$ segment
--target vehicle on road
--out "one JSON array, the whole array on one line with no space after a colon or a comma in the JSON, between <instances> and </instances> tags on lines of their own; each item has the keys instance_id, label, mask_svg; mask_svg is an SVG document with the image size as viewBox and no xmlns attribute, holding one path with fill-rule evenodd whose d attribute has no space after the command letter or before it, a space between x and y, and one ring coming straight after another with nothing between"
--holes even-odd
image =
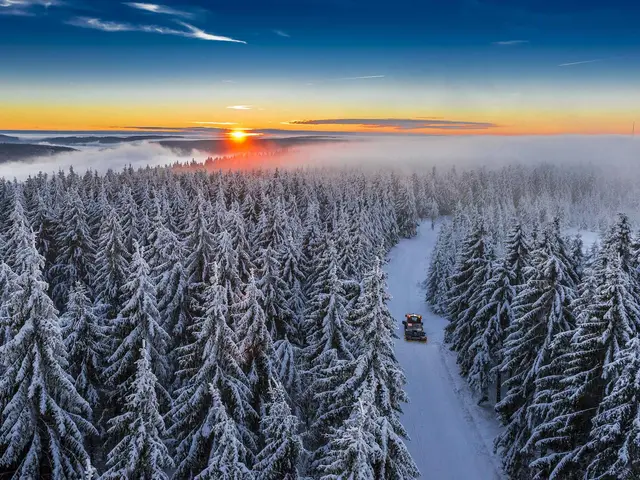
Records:
<instances>
[{"instance_id":1,"label":"vehicle on road","mask_svg":"<svg viewBox=\"0 0 640 480\"><path fill-rule=\"evenodd\" d=\"M422 324L420 323L416 323L406 327L404 333L404 337L406 341L412 341L427 342L427 337Z\"/></svg>"},{"instance_id":2,"label":"vehicle on road","mask_svg":"<svg viewBox=\"0 0 640 480\"><path fill-rule=\"evenodd\" d=\"M404 336L405 340L410 341L416 341L425 342L427 341L427 337L423 327L422 320L422 316L418 314L413 313L409 313L405 315L405 320L403 320L404 332Z\"/></svg>"}]
</instances>

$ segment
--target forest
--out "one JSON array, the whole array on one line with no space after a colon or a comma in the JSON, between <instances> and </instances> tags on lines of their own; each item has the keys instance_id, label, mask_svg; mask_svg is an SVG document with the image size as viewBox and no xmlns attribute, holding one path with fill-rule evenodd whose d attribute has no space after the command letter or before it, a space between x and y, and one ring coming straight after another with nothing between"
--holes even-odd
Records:
<instances>
[{"instance_id":1,"label":"forest","mask_svg":"<svg viewBox=\"0 0 640 480\"><path fill-rule=\"evenodd\" d=\"M609 479L630 480L640 478L640 235L634 234L628 216L623 213L613 216L600 241L587 247L579 236L564 236L560 216L527 221L516 214L498 221L479 208L460 207L440 231L426 281L428 302L433 310L450 321L445 330L445 342L457 355L458 367L481 404L488 402L494 405L503 429L495 440L495 449L501 455L504 472L512 479Z\"/></svg>"},{"instance_id":2,"label":"forest","mask_svg":"<svg viewBox=\"0 0 640 480\"><path fill-rule=\"evenodd\" d=\"M452 319L447 338L459 354L460 370L485 398L491 385L507 394L495 405L507 429L497 443L504 455L506 471L515 478L562 478L577 465L598 473L615 471L620 479L637 475L638 426L637 389L639 363L637 334L638 248L626 217L621 216L603 244L583 257L578 240L562 238L560 223L597 229L611 225L618 210L633 208L638 194L624 179L602 178L596 170L539 165L467 170L424 168L414 171L356 168L296 168L281 170L213 171L158 167L106 172L37 174L22 182L3 179L0 183L0 476L8 478L269 479L411 479L420 475L406 447L407 434L401 422L405 377L394 353L397 321L387 309L385 255L400 239L414 236L419 222L446 218L428 280L430 305Z\"/></svg>"}]
</instances>

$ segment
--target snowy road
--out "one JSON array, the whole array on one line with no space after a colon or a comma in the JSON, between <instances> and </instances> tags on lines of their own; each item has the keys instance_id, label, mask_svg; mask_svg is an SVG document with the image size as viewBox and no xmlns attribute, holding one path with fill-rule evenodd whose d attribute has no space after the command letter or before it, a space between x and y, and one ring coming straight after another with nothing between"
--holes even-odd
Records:
<instances>
[{"instance_id":1,"label":"snowy road","mask_svg":"<svg viewBox=\"0 0 640 480\"><path fill-rule=\"evenodd\" d=\"M502 479L499 460L492 452L492 443L499 426L490 407L480 407L476 405L464 380L459 376L454 356L442 343L446 320L430 313L424 299L424 291L421 284L426 275L430 255L436 239L437 231L431 231L430 222L422 222L416 238L402 240L390 253L387 266L389 291L393 298L388 302L391 312L397 320L400 339L396 340L396 354L407 376L406 390L410 398L410 403L404 406L402 421L411 439L407 445L422 474L421 478L440 480L479 480ZM421 313L428 338L428 343L405 342L402 336L402 321L404 314L410 312Z\"/></svg>"}]
</instances>

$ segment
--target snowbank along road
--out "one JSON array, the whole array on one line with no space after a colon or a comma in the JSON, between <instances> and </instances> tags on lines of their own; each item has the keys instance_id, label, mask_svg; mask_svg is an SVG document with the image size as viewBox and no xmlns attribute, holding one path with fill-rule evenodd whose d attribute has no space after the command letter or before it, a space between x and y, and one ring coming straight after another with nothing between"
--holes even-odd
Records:
<instances>
[{"instance_id":1,"label":"snowbank along road","mask_svg":"<svg viewBox=\"0 0 640 480\"><path fill-rule=\"evenodd\" d=\"M444 328L448 321L431 313L425 302L425 293L422 283L425 279L430 255L436 240L437 230L432 230L429 222L422 222L415 238L402 240L390 253L387 267L389 292L392 297L388 305L398 325L396 345L396 355L405 372L407 379L406 389L411 403L404 405L402 421L410 437L407 445L421 472L421 478L439 480L488 480L504 478L501 471L499 458L493 454L492 444L499 427L491 406L483 407L477 406L464 379L460 378L454 356L443 343ZM423 315L424 328L428 338L427 344L404 341L402 323L405 313L419 313Z\"/></svg>"}]
</instances>

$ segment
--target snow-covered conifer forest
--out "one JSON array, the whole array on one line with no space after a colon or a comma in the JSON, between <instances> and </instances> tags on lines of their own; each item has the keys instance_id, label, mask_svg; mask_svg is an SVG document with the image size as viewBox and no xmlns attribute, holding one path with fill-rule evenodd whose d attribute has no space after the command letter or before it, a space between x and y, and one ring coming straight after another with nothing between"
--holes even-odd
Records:
<instances>
[{"instance_id":1,"label":"snow-covered conifer forest","mask_svg":"<svg viewBox=\"0 0 640 480\"><path fill-rule=\"evenodd\" d=\"M393 351L398 321L387 308L385 254L403 237L414 237L419 222L448 218L441 228L427 284L432 309L451 319L446 338L458 353L460 368L480 397L493 401L505 428L496 443L511 478L638 478L640 451L640 369L639 244L626 216L615 217L617 210L635 211L639 188L625 179L601 180L596 170L542 166L466 170L423 168L412 172L332 168L249 171L181 172L163 167L107 172L40 174L22 182L0 181L0 478L293 480L298 479L412 479L421 475L405 444L408 439L401 419L406 379ZM584 252L578 239L562 236L565 226L610 230L601 244Z\"/></svg>"},{"instance_id":2,"label":"snow-covered conifer forest","mask_svg":"<svg viewBox=\"0 0 640 480\"><path fill-rule=\"evenodd\" d=\"M503 427L494 442L507 479L639 479L640 471L640 234L635 232L629 215L638 213L634 203L609 202L616 196L604 191L585 203L546 204L534 215L511 208L511 189L486 203L462 202L439 231L427 278L427 302L435 312L449 319L444 341L455 352L460 374L465 377L479 404L493 405ZM564 234L569 225L601 231L600 240L586 245L580 236ZM585 185L583 177L570 195L574 198ZM574 171L576 180L583 175Z\"/></svg>"}]
</instances>

